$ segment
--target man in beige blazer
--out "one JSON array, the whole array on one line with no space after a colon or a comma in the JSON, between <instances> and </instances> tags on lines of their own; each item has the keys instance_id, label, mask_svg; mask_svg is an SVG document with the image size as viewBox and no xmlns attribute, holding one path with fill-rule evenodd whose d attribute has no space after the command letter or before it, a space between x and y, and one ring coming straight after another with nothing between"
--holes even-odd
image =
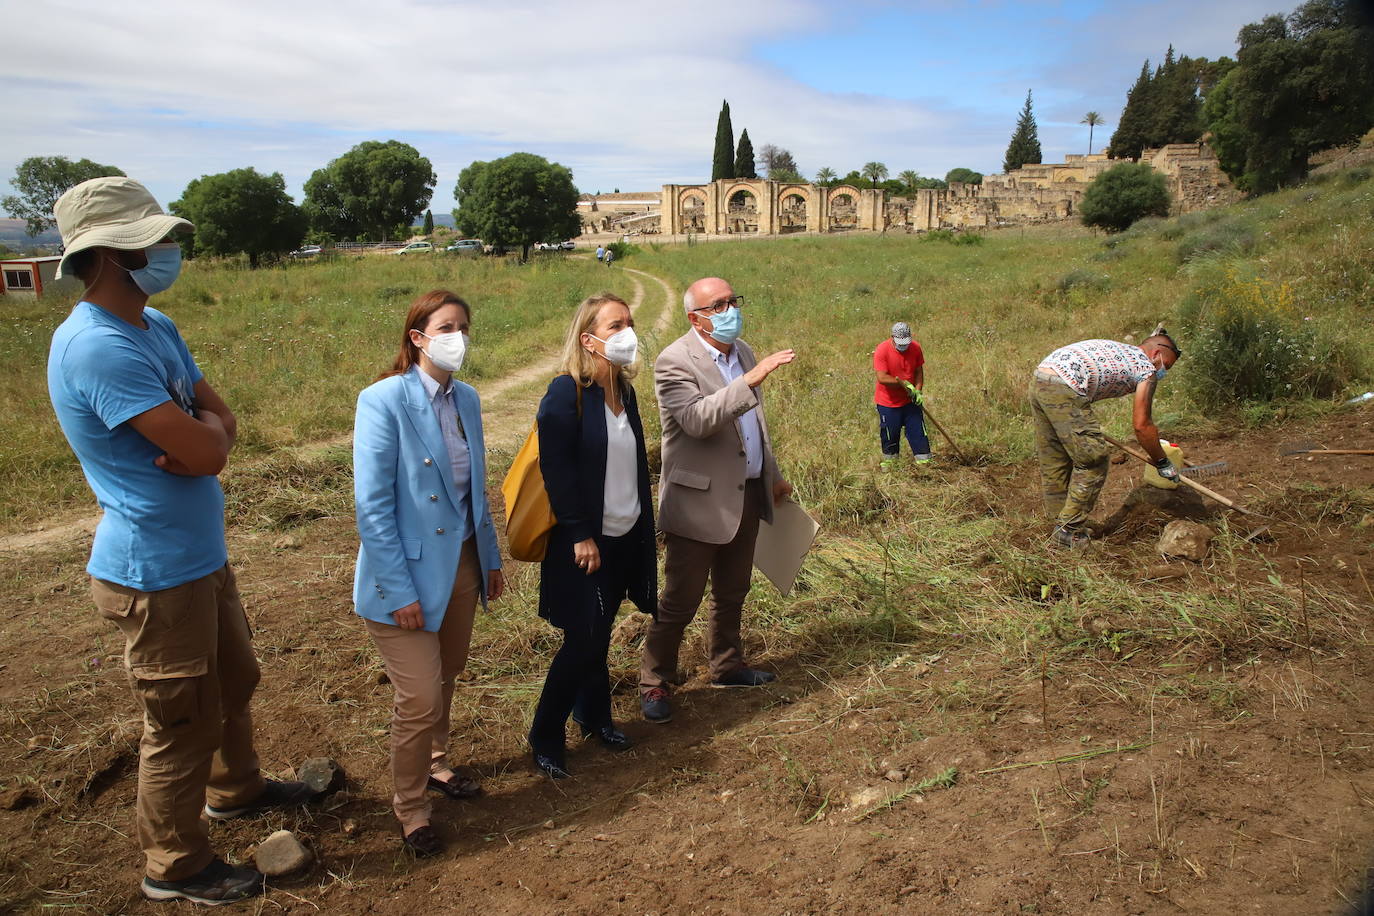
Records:
<instances>
[{"instance_id":1,"label":"man in beige blazer","mask_svg":"<svg viewBox=\"0 0 1374 916\"><path fill-rule=\"evenodd\" d=\"M743 300L724 279L704 278L691 285L683 298L690 330L660 353L653 368L662 426L659 528L665 535L665 579L656 617L645 636L640 673L641 704L646 720L660 723L670 721L669 685L680 682L677 657L685 628L695 615L710 577L711 589L707 648L713 685L723 687L759 686L775 679L774 674L749 668L745 662L740 631L742 604L749 589L758 521L772 521L773 504L793 490L777 469L762 409L762 384L769 374L795 359L791 348L757 360L749 346L739 339Z\"/></svg>"}]
</instances>

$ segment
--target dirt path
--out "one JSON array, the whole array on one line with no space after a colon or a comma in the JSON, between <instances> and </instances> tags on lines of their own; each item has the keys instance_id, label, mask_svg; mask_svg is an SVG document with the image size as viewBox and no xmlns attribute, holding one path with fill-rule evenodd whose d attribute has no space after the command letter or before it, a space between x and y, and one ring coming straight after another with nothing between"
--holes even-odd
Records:
<instances>
[{"instance_id":1,"label":"dirt path","mask_svg":"<svg viewBox=\"0 0 1374 916\"><path fill-rule=\"evenodd\" d=\"M505 376L477 387L483 403L483 426L488 449L500 451L517 449L527 432L543 389L543 383L553 374L559 355L554 353ZM45 523L33 529L0 537L0 554L20 554L57 545L93 535L100 515L81 512ZM633 286L630 308L638 318L646 299L645 285L638 277L644 277L658 285L664 294L663 305L645 337L645 353L658 351L657 337L668 327L674 314L674 291L666 281L654 275L632 268L620 268L629 278ZM349 442L350 433L324 441L295 447L296 451L309 452Z\"/></svg>"}]
</instances>

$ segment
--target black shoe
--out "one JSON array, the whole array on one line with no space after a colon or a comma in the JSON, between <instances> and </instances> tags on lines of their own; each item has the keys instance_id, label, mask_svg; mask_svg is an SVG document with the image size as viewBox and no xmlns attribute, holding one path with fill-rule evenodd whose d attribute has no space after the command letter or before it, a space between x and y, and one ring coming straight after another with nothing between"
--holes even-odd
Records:
<instances>
[{"instance_id":1,"label":"black shoe","mask_svg":"<svg viewBox=\"0 0 1374 916\"><path fill-rule=\"evenodd\" d=\"M1089 543L1091 536L1089 532L1080 527L1058 526L1052 532L1050 541L1052 546L1074 550L1084 547Z\"/></svg>"},{"instance_id":2,"label":"black shoe","mask_svg":"<svg viewBox=\"0 0 1374 916\"><path fill-rule=\"evenodd\" d=\"M426 858L436 856L443 852L444 846L431 825L424 825L403 836L403 846L417 858Z\"/></svg>"},{"instance_id":3,"label":"black shoe","mask_svg":"<svg viewBox=\"0 0 1374 916\"><path fill-rule=\"evenodd\" d=\"M595 735L604 747L617 752L625 751L633 747L633 742L623 732L611 725L594 728L579 723L580 730L584 738L589 738Z\"/></svg>"},{"instance_id":4,"label":"black shoe","mask_svg":"<svg viewBox=\"0 0 1374 916\"><path fill-rule=\"evenodd\" d=\"M454 774L450 780L444 781L432 776L428 777L427 788L441 793L455 800L464 800L473 798L482 794L482 789L478 781L472 778Z\"/></svg>"},{"instance_id":5,"label":"black shoe","mask_svg":"<svg viewBox=\"0 0 1374 916\"><path fill-rule=\"evenodd\" d=\"M765 685L776 680L776 675L770 672L743 667L713 680L712 685L719 688L732 687L753 687Z\"/></svg>"},{"instance_id":6,"label":"black shoe","mask_svg":"<svg viewBox=\"0 0 1374 916\"><path fill-rule=\"evenodd\" d=\"M264 876L252 868L230 865L216 857L199 873L178 881L158 880L145 877L140 887L145 897L154 901L181 899L208 906L225 905L260 895L264 886Z\"/></svg>"},{"instance_id":7,"label":"black shoe","mask_svg":"<svg viewBox=\"0 0 1374 916\"><path fill-rule=\"evenodd\" d=\"M220 808L207 804L203 812L211 819L224 820L258 815L270 810L288 808L303 805L315 798L316 794L305 782L287 782L268 779L265 783L263 789L257 798L248 804L231 808Z\"/></svg>"},{"instance_id":8,"label":"black shoe","mask_svg":"<svg viewBox=\"0 0 1374 916\"><path fill-rule=\"evenodd\" d=\"M552 780L570 779L571 775L566 767L566 763L561 756L548 755L534 752L532 756L534 764L537 768Z\"/></svg>"},{"instance_id":9,"label":"black shoe","mask_svg":"<svg viewBox=\"0 0 1374 916\"><path fill-rule=\"evenodd\" d=\"M669 722L673 716L668 692L664 687L655 687L641 695L641 706L644 719L650 722L661 724Z\"/></svg>"}]
</instances>

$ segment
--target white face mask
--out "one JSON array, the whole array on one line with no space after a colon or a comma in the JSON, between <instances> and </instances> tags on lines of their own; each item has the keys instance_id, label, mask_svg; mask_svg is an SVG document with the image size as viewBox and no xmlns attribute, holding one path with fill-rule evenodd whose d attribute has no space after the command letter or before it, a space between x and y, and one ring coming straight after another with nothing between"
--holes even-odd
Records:
<instances>
[{"instance_id":1,"label":"white face mask","mask_svg":"<svg viewBox=\"0 0 1374 916\"><path fill-rule=\"evenodd\" d=\"M636 359L638 342L637 336L633 328L627 327L603 340L588 332L589 336L605 345L605 358L615 366L627 366Z\"/></svg>"},{"instance_id":2,"label":"white face mask","mask_svg":"<svg viewBox=\"0 0 1374 916\"><path fill-rule=\"evenodd\" d=\"M432 337L421 331L416 332L430 340L430 345L424 352L433 364L442 371L455 372L459 370L463 362L467 348L467 335L462 332L445 333Z\"/></svg>"}]
</instances>

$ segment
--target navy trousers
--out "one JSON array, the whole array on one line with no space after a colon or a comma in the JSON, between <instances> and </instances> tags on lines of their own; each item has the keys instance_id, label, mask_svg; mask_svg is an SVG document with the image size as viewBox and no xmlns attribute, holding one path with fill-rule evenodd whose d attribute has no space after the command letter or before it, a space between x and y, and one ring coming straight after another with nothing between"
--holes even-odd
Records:
<instances>
[{"instance_id":1,"label":"navy trousers","mask_svg":"<svg viewBox=\"0 0 1374 916\"><path fill-rule=\"evenodd\" d=\"M884 455L895 456L899 454L899 445L903 430L914 456L930 456L930 445L924 427L922 407L913 403L909 403L900 407L891 407L876 405L880 423L880 443Z\"/></svg>"}]
</instances>

